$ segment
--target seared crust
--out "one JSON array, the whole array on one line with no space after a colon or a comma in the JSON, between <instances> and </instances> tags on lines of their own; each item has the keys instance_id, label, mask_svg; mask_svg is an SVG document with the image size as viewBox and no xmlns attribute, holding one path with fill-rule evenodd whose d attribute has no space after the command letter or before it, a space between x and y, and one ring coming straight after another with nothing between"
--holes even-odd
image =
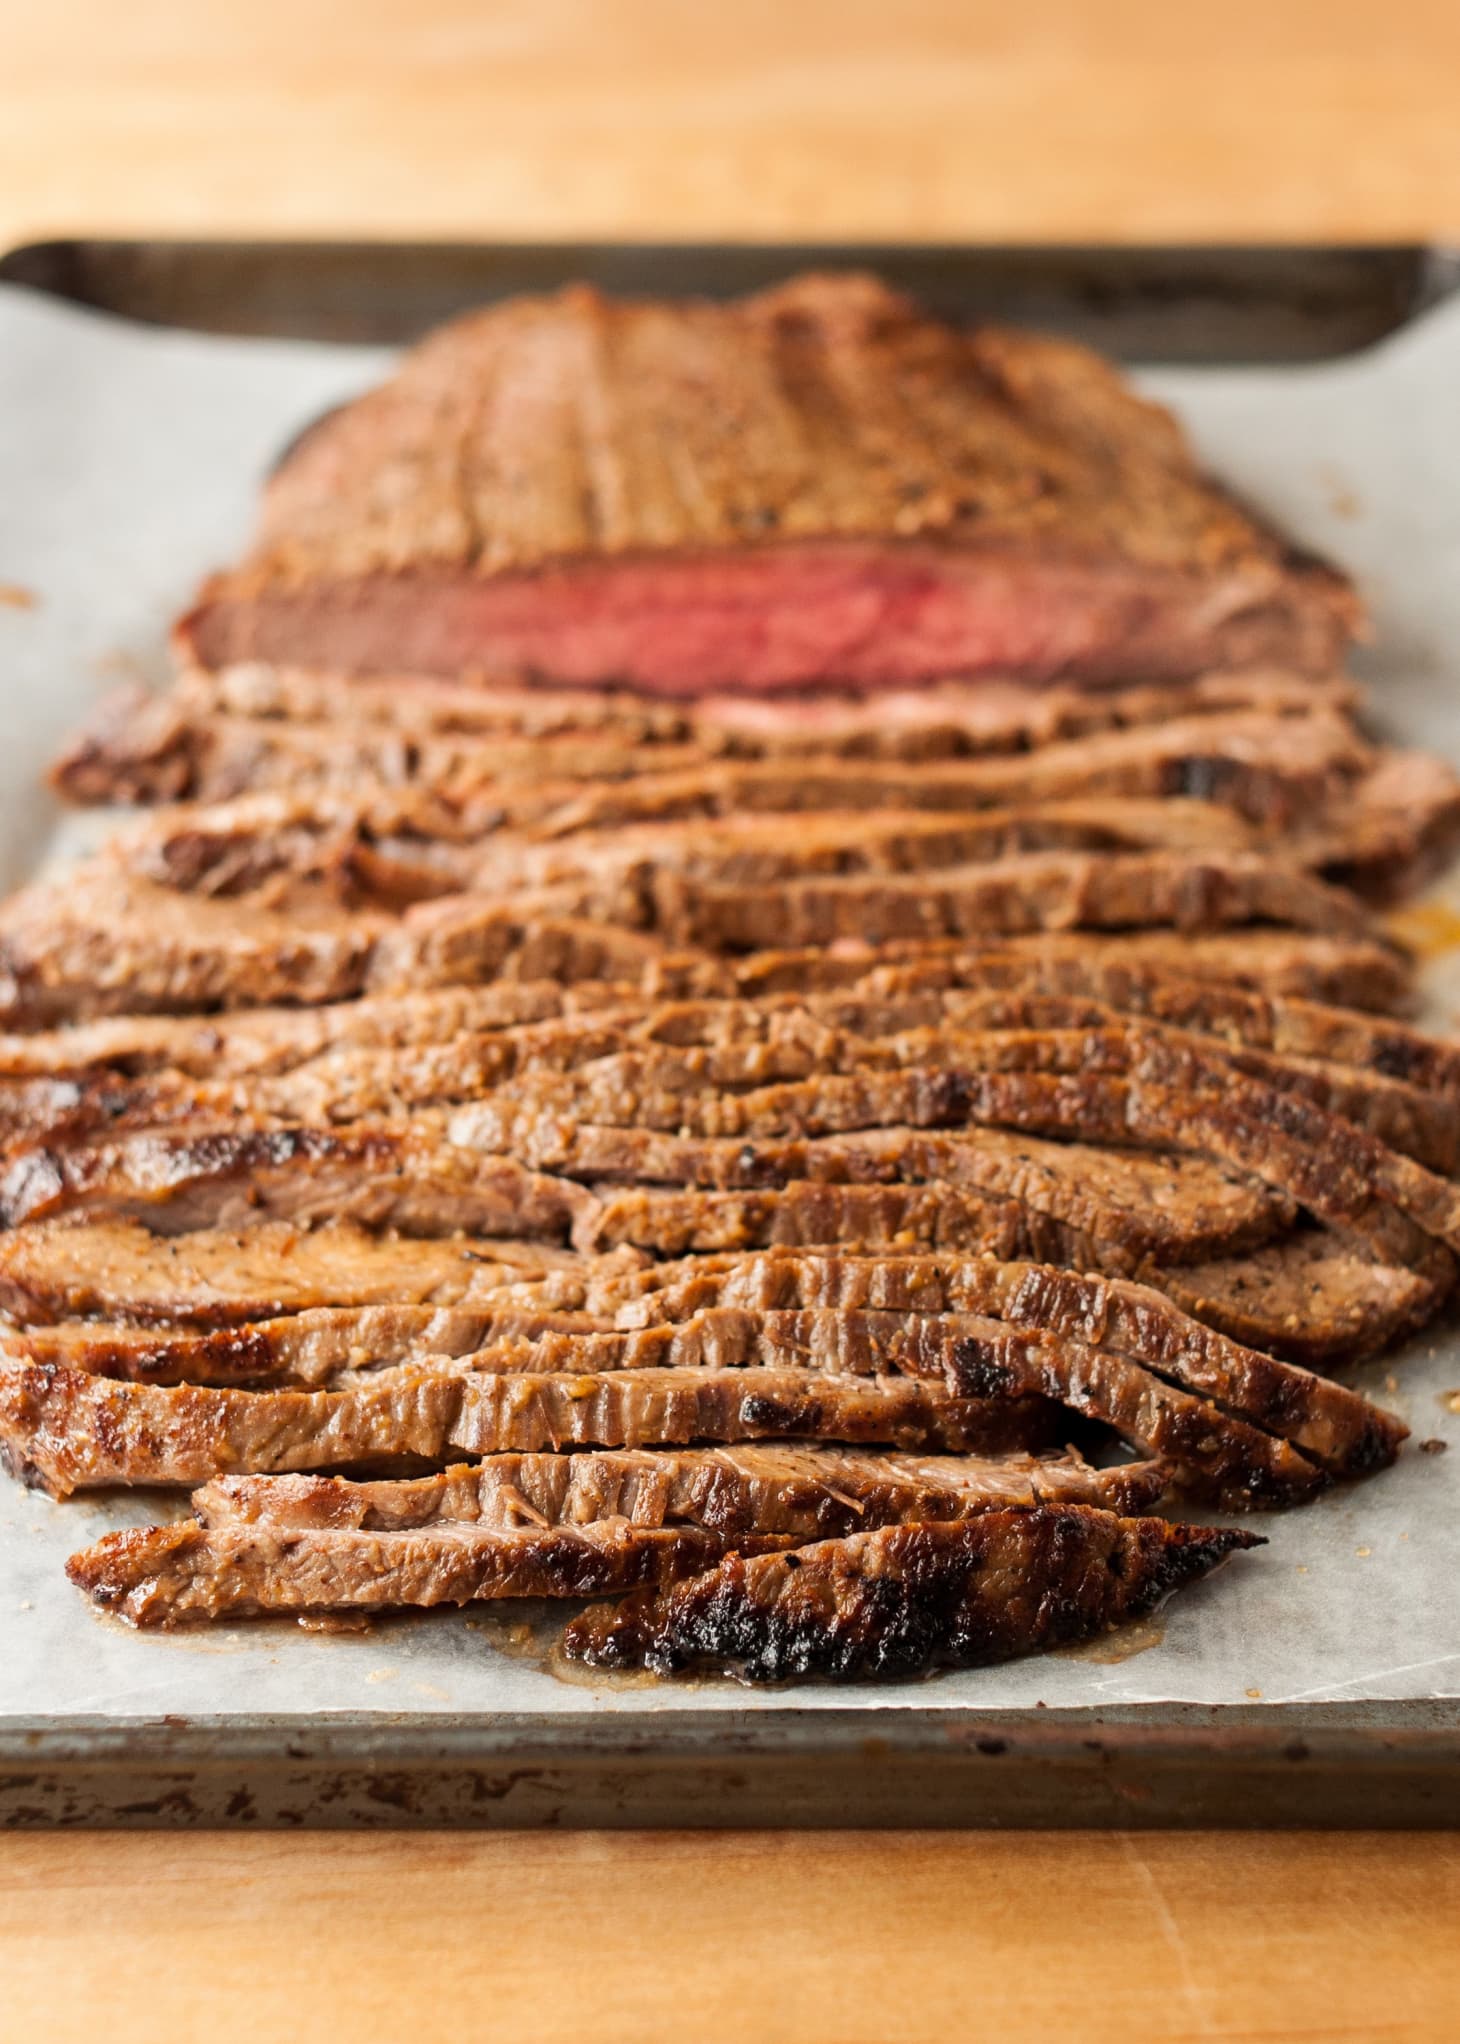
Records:
<instances>
[{"instance_id":1,"label":"seared crust","mask_svg":"<svg viewBox=\"0 0 1460 2044\"><path fill-rule=\"evenodd\" d=\"M1077 1506L1051 1506L1028 1512L989 1513L967 1522L881 1530L754 1561L733 1555L711 1572L667 1591L592 1609L569 1623L563 1638L568 1656L605 1668L646 1667L664 1675L703 1666L755 1681L801 1678L905 1677L935 1666L980 1666L1086 1637L1148 1612L1178 1587L1205 1574L1232 1551L1260 1543L1250 1534L1127 1519Z\"/></svg>"}]
</instances>

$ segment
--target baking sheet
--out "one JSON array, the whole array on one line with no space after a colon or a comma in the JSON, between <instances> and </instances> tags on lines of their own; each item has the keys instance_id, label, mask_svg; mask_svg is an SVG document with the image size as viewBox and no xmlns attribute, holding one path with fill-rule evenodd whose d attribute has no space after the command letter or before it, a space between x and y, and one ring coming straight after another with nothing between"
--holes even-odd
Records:
<instances>
[{"instance_id":1,"label":"baking sheet","mask_svg":"<svg viewBox=\"0 0 1460 2044\"><path fill-rule=\"evenodd\" d=\"M303 423L377 379L390 358L379 351L268 341L231 341L137 328L0 287L0 659L8 714L0 779L0 880L7 886L74 844L36 783L61 734L119 673L166 674L163 631L202 573L239 549L270 459ZM1460 1700L1460 1425L1460 1337L1445 1329L1356 1377L1407 1420L1415 1435L1396 1472L1261 1525L1272 1544L1176 1600L1159 1622L1110 1645L922 1683L834 1691L839 1709L1066 1711L1184 1703L1234 1706L1409 1701L1433 1724L1435 1699ZM63 1579L63 1558L105 1528L158 1517L156 1497L125 1496L57 1505L6 1483L0 1490L0 1730L86 1718L93 1724L206 1716L219 1723L368 1714L433 1721L495 1713L630 1715L818 1710L834 1692L812 1685L765 1695L712 1683L648 1687L561 1681L535 1654L511 1651L493 1619L441 1613L388 1622L366 1637L322 1637L270 1622L175 1638L144 1638L93 1612ZM1449 305L1370 354L1317 368L1165 371L1142 381L1179 408L1212 467L1297 537L1356 570L1376 616L1377 643L1361 662L1390 733L1460 758L1460 491L1452 466L1460 440L1460 304ZM1460 1024L1460 954L1434 962L1431 1021ZM1447 1441L1452 1453L1419 1453L1425 1439Z\"/></svg>"}]
</instances>

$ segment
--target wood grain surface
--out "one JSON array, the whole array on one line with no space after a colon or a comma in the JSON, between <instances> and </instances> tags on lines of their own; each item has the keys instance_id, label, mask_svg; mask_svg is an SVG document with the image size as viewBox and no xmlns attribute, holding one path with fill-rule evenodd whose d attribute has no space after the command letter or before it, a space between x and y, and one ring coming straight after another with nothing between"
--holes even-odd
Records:
<instances>
[{"instance_id":1,"label":"wood grain surface","mask_svg":"<svg viewBox=\"0 0 1460 2044\"><path fill-rule=\"evenodd\" d=\"M64 232L1115 239L1460 236L1460 7L1455 0L1223 0L1222 6L1135 0L745 0L726 8L689 0L44 0L0 0L0 245ZM1102 2039L1453 2040L1460 2030L1460 1840L1436 1836L742 1835L279 1836L102 1834L0 1840L0 2036L59 2044L348 2033L352 2043L431 2037L889 2044L936 2035L1102 2044Z\"/></svg>"},{"instance_id":2,"label":"wood grain surface","mask_svg":"<svg viewBox=\"0 0 1460 2044\"><path fill-rule=\"evenodd\" d=\"M1460 5L1446 0L846 0L328 0L0 0L0 242L78 230L558 236L631 235L1062 238L1397 237L1460 229Z\"/></svg>"},{"instance_id":3,"label":"wood grain surface","mask_svg":"<svg viewBox=\"0 0 1460 2044\"><path fill-rule=\"evenodd\" d=\"M1353 2040L1353 2044L1451 2044L1460 2030L1460 1840L1438 1836L1049 1835L416 1835L11 1837L0 1851L0 1960L7 2039L80 2044L346 2035L355 2044L420 2036L557 2044L632 2044L669 2037L695 2044L899 2044L1015 2037L1022 2044L1125 2044L1128 2039Z\"/></svg>"}]
</instances>

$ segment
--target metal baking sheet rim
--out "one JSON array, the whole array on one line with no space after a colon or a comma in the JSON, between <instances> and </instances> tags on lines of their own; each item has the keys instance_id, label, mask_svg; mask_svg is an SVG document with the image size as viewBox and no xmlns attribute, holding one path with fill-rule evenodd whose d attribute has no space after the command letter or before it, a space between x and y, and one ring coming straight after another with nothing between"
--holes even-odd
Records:
<instances>
[{"instance_id":1,"label":"metal baking sheet rim","mask_svg":"<svg viewBox=\"0 0 1460 2044\"><path fill-rule=\"evenodd\" d=\"M65 1722L10 1726L0 1737L0 1829L106 1826L133 1828L732 1828L745 1825L828 1828L1161 1826L1451 1828L1460 1823L1460 1720L1451 1704L1415 1701L1361 1706L1161 1706L1115 1709L869 1715L841 1709L736 1715L732 1710L636 1725L585 1714L548 1721L528 1713L422 1722L403 1715Z\"/></svg>"}]
</instances>

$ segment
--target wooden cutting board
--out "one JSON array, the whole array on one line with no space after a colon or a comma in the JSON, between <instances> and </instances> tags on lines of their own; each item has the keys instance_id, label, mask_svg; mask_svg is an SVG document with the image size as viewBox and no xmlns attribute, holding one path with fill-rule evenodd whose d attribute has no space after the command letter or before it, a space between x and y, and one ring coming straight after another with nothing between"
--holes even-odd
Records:
<instances>
[{"instance_id":1,"label":"wooden cutting board","mask_svg":"<svg viewBox=\"0 0 1460 2044\"><path fill-rule=\"evenodd\" d=\"M50 0L30 8L14 0L0 34L0 242L64 232L282 232L379 235L1030 239L1399 239L1460 229L1460 153L1455 137L1460 11L1453 0L1325 0L1325 5L1155 0L756 0L726 8L679 0L219 0Z\"/></svg>"},{"instance_id":2,"label":"wooden cutting board","mask_svg":"<svg viewBox=\"0 0 1460 2044\"><path fill-rule=\"evenodd\" d=\"M7 2039L79 2044L329 2036L364 2044L421 2036L591 2044L926 2044L926 2039L1017 2039L1019 2044L1129 2044L1129 2039L1350 2040L1355 2044L1451 2044L1460 2030L1460 1840L1439 1836L1118 1834L330 1835L129 1835L15 1836L0 1845L0 1944Z\"/></svg>"}]
</instances>

